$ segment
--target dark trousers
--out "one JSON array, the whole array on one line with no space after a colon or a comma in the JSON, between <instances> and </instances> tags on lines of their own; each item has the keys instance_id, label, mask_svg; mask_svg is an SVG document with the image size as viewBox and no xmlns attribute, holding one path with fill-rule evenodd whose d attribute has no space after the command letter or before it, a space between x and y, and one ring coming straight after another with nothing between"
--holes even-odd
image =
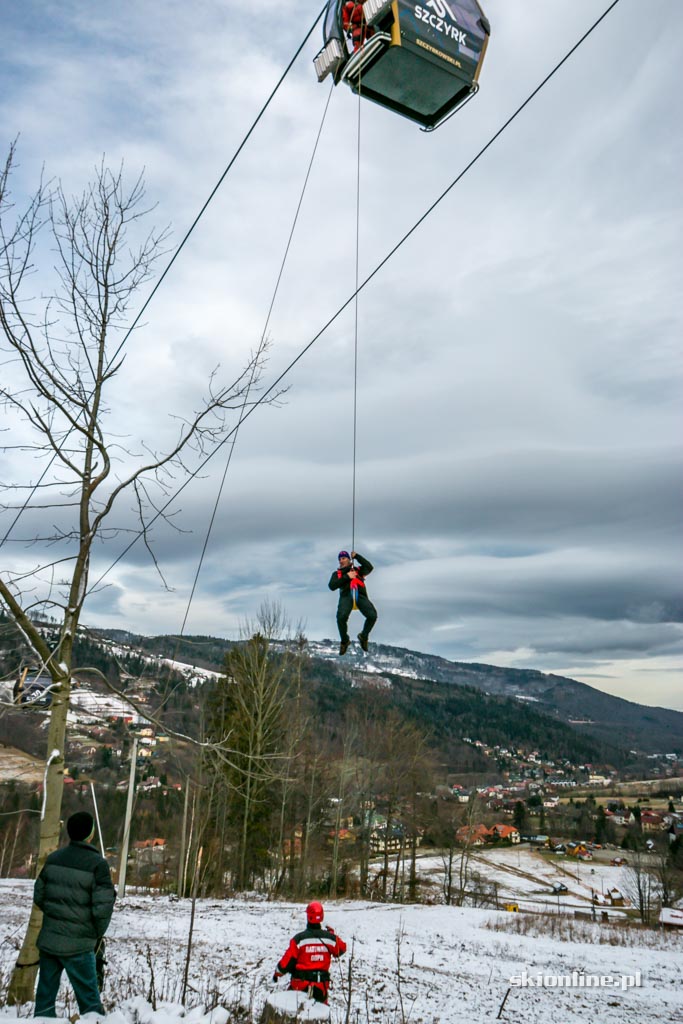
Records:
<instances>
[{"instance_id":1,"label":"dark trousers","mask_svg":"<svg viewBox=\"0 0 683 1024\"><path fill-rule=\"evenodd\" d=\"M81 1015L88 1012L104 1013L97 984L95 954L90 952L68 957L59 957L41 951L39 965L39 973L34 1016L39 1017L56 1017L55 1003L60 983L62 972L66 971L69 980L73 988Z\"/></svg>"},{"instance_id":2,"label":"dark trousers","mask_svg":"<svg viewBox=\"0 0 683 1024\"><path fill-rule=\"evenodd\" d=\"M289 986L289 990L308 992L314 1001L327 1004L328 998L329 981L316 982L293 978Z\"/></svg>"},{"instance_id":3,"label":"dark trousers","mask_svg":"<svg viewBox=\"0 0 683 1024\"><path fill-rule=\"evenodd\" d=\"M340 596L337 613L337 623L341 640L345 642L349 640L347 625L349 617L353 608L353 599L352 594ZM359 592L356 600L358 609L366 619L362 632L365 637L369 635L377 620L377 612L374 606L365 593Z\"/></svg>"}]
</instances>

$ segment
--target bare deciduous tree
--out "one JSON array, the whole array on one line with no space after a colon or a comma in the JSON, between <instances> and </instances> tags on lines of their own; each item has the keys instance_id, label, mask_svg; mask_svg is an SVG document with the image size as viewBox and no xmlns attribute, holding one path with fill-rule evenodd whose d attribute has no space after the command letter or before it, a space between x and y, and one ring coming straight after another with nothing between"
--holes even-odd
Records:
<instances>
[{"instance_id":1,"label":"bare deciduous tree","mask_svg":"<svg viewBox=\"0 0 683 1024\"><path fill-rule=\"evenodd\" d=\"M24 543L14 541L15 559L5 558L0 578L0 601L20 630L40 669L51 677L52 702L47 741L47 764L37 870L58 843L63 784L66 725L70 694L73 644L87 597L93 545L132 530L128 517L131 503L139 521L139 532L150 551L149 523L166 514L163 507L179 477L185 479L228 434L234 417L244 410L251 388L258 385L266 343L262 343L239 378L225 387L212 376L199 410L179 419L175 439L161 452L142 442L137 455L106 427L113 380L121 373L132 304L165 246L165 232L144 234L145 192L141 177L128 187L122 174L100 165L83 195L71 199L60 185L41 184L23 211L14 211L9 188L15 148L11 148L0 178L0 337L5 354L0 397L14 435L27 454L18 467L24 478L1 482L1 511L9 522L5 541L21 514L32 524ZM20 1004L33 998L37 959L35 945L41 917L35 906L10 987L9 1001ZM46 287L47 268L40 278L41 299L29 291L37 263L45 256L49 243L55 261L53 282ZM48 611L57 619L58 640L52 648L35 619ZM29 564L25 547L39 553Z\"/></svg>"},{"instance_id":2,"label":"bare deciduous tree","mask_svg":"<svg viewBox=\"0 0 683 1024\"><path fill-rule=\"evenodd\" d=\"M279 787L287 772L292 750L286 736L289 726L286 712L292 684L290 669L291 661L302 653L300 645L296 640L290 647L274 648L272 641L284 635L286 624L279 606L266 603L260 609L256 622L245 625L245 639L230 650L226 658L226 677L221 680L212 700L208 724L209 733L218 741L228 732L231 737L231 752L229 761L222 757L219 742L209 756L212 768L230 792L234 843L233 884L240 890L252 881L257 873L264 870L271 857L271 818L278 805Z\"/></svg>"},{"instance_id":3,"label":"bare deciduous tree","mask_svg":"<svg viewBox=\"0 0 683 1024\"><path fill-rule=\"evenodd\" d=\"M654 872L655 866L645 853L635 850L630 856L630 865L626 868L623 886L625 894L637 910L641 921L645 925L650 924L661 899L660 887Z\"/></svg>"}]
</instances>

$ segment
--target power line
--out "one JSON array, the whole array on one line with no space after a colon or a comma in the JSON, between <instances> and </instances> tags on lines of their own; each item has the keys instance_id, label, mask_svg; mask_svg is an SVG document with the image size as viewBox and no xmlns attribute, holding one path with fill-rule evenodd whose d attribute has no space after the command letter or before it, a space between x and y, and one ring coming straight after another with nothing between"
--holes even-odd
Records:
<instances>
[{"instance_id":1,"label":"power line","mask_svg":"<svg viewBox=\"0 0 683 1024\"><path fill-rule=\"evenodd\" d=\"M334 86L331 86L324 109L293 220L269 306L261 338L261 346L265 342L272 314L305 195L327 115ZM257 366L254 361L250 380L247 387L237 423L232 433L232 440L221 482L218 490L188 602L178 640L182 638L204 559L236 443L240 427L246 416L246 409Z\"/></svg>"},{"instance_id":2,"label":"power line","mask_svg":"<svg viewBox=\"0 0 683 1024\"><path fill-rule=\"evenodd\" d=\"M253 366L250 380L247 387L237 423L232 436L232 441L211 514L179 634L176 638L175 653L172 660L176 661L198 582L233 455L240 426L244 419L248 400L257 367L256 360ZM334 87L334 82L330 88L306 172L303 184L272 295L261 336L261 347L265 342L272 314L301 210L326 119ZM164 706L179 684L168 694L164 694L160 707Z\"/></svg>"},{"instance_id":3,"label":"power line","mask_svg":"<svg viewBox=\"0 0 683 1024\"><path fill-rule=\"evenodd\" d=\"M279 375L269 387L251 407L240 421L186 479L175 492L136 535L98 579L88 590L88 594L98 587L115 566L122 560L149 527L153 525L213 457L231 438L240 425L263 403L295 366L388 262L487 151L546 85L617 5L621 0L614 0L495 133L395 245Z\"/></svg>"}]
</instances>

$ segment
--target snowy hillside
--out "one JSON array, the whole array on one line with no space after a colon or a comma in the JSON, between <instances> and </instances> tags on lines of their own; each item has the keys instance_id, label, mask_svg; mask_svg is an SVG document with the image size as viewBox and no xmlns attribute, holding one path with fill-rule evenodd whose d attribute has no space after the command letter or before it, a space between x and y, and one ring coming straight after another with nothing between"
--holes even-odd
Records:
<instances>
[{"instance_id":1,"label":"snowy hillside","mask_svg":"<svg viewBox=\"0 0 683 1024\"><path fill-rule=\"evenodd\" d=\"M331 997L332 1021L428 1024L468 1024L495 1019L513 977L544 975L633 975L640 970L640 987L511 988L501 1020L529 1024L546 1024L547 1020L569 1024L642 1024L683 1019L683 990L680 979L683 936L668 933L631 931L625 946L618 930L565 918L565 939L506 930L539 921L536 917L440 906L401 906L338 901L327 905L327 920L348 943L349 953L334 969ZM204 900L198 902L188 1004L196 1008L189 1019L200 1024L201 1004L244 1005L252 1009L242 1020L257 1020L267 992L274 990L271 974L291 935L303 925L303 906L279 903ZM118 1010L109 1017L110 1024L171 1024L179 1008L160 1006L155 1014L145 1002L153 989L157 1000L173 1004L179 1001L190 913L190 902L172 903L165 898L129 896L118 904L110 930L108 978L104 995L105 1007ZM10 967L29 911L31 883L3 880L0 884L0 942L2 974ZM0 1008L0 1019L29 1015L30 1006L21 1009ZM225 1015L216 1011L211 1024L225 1024ZM351 1016L346 1017L351 973Z\"/></svg>"}]
</instances>

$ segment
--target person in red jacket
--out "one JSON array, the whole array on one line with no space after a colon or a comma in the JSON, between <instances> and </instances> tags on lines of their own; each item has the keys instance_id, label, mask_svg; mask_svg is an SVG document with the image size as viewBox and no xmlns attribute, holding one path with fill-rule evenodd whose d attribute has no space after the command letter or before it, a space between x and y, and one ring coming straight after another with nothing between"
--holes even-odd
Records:
<instances>
[{"instance_id":1,"label":"person in red jacket","mask_svg":"<svg viewBox=\"0 0 683 1024\"><path fill-rule=\"evenodd\" d=\"M286 951L281 959L273 976L274 982L286 974L291 974L289 989L297 991L308 991L315 1001L326 1003L330 981L329 970L332 958L338 958L346 952L346 945L330 926L323 927L324 910L321 903L314 901L306 909L307 927L292 938Z\"/></svg>"},{"instance_id":2,"label":"person in red jacket","mask_svg":"<svg viewBox=\"0 0 683 1024\"><path fill-rule=\"evenodd\" d=\"M343 5L342 12L342 20L344 29L347 35L351 38L354 52L358 51L365 41L369 37L374 33L374 29L366 24L363 8L364 0L349 0Z\"/></svg>"}]
</instances>

